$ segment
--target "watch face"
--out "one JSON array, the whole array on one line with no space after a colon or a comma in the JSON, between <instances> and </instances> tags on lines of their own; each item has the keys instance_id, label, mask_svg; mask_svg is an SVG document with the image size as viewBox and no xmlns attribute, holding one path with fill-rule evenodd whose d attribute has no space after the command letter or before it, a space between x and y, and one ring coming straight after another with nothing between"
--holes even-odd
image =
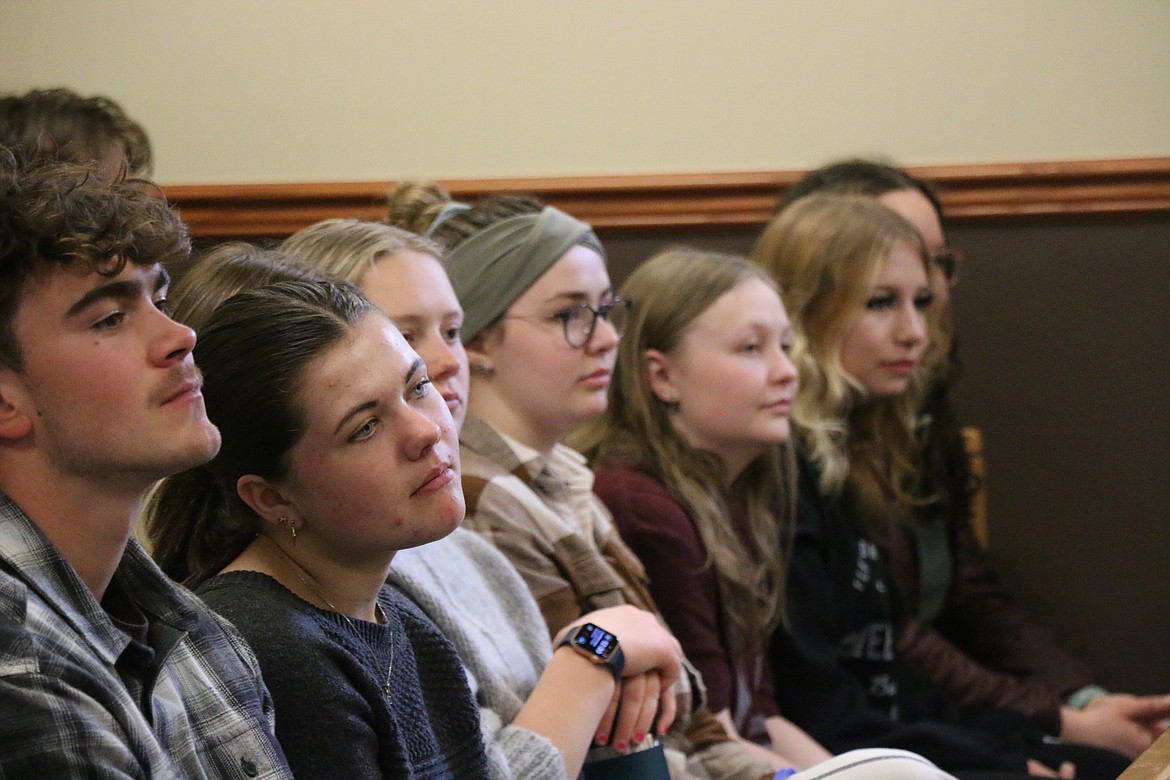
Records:
<instances>
[{"instance_id":1,"label":"watch face","mask_svg":"<svg viewBox=\"0 0 1170 780\"><path fill-rule=\"evenodd\" d=\"M617 638L612 634L590 623L585 623L576 630L573 639L573 644L578 648L591 654L601 661L607 661L612 657L618 646Z\"/></svg>"}]
</instances>

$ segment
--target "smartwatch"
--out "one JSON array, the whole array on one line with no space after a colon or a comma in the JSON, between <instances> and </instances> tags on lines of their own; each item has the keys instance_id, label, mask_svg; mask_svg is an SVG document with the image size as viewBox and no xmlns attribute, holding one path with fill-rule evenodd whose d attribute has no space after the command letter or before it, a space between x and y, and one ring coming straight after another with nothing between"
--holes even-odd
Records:
<instances>
[{"instance_id":1,"label":"smartwatch","mask_svg":"<svg viewBox=\"0 0 1170 780\"><path fill-rule=\"evenodd\" d=\"M616 636L592 623L584 623L571 629L557 647L569 646L593 663L608 667L616 681L620 679L625 663L624 655Z\"/></svg>"}]
</instances>

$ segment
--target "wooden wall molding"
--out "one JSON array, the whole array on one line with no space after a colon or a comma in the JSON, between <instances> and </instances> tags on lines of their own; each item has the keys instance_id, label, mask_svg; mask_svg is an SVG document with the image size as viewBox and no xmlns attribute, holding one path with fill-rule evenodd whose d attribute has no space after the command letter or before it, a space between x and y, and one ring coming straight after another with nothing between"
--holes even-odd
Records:
<instances>
[{"instance_id":1,"label":"wooden wall molding","mask_svg":"<svg viewBox=\"0 0 1170 780\"><path fill-rule=\"evenodd\" d=\"M771 216L779 194L803 176L804 171L594 176L579 177L442 180L456 198L471 199L498 193L529 193L603 229L667 230L671 229L763 225ZM1112 215L1170 214L1170 157L1157 158L912 167L907 169L935 185L940 191L949 220L962 223L989 220L1041 220ZM197 239L283 237L310 223L331 217L381 218L390 181L293 184L177 185L164 187Z\"/></svg>"}]
</instances>

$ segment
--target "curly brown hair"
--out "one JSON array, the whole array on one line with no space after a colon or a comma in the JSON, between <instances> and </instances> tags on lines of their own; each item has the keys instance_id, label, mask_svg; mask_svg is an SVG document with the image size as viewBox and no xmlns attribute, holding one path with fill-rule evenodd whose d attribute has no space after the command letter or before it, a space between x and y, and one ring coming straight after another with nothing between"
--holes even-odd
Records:
<instances>
[{"instance_id":1,"label":"curly brown hair","mask_svg":"<svg viewBox=\"0 0 1170 780\"><path fill-rule=\"evenodd\" d=\"M37 89L21 94L0 95L0 144L29 160L47 156L62 162L93 165L113 153L123 158L131 176L149 176L153 168L153 154L148 135L142 125L131 118L117 102L103 95L85 97L69 89L68 88Z\"/></svg>"},{"instance_id":2,"label":"curly brown hair","mask_svg":"<svg viewBox=\"0 0 1170 780\"><path fill-rule=\"evenodd\" d=\"M157 187L143 180L104 180L87 167L52 163L19 164L12 153L0 148L0 364L16 370L23 369L23 357L12 327L16 311L30 281L60 268L83 266L105 276L117 276L128 262L141 266L185 261L191 252L187 229Z\"/></svg>"}]
</instances>

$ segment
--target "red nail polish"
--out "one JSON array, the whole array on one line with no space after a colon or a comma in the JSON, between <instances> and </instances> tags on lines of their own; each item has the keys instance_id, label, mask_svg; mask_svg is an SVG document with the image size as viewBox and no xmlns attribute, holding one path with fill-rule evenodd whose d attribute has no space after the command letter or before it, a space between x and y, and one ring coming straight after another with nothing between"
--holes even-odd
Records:
<instances>
[{"instance_id":1,"label":"red nail polish","mask_svg":"<svg viewBox=\"0 0 1170 780\"><path fill-rule=\"evenodd\" d=\"M634 743L641 743L645 737L645 733L637 733L634 737Z\"/></svg>"},{"instance_id":2,"label":"red nail polish","mask_svg":"<svg viewBox=\"0 0 1170 780\"><path fill-rule=\"evenodd\" d=\"M624 741L620 741L616 744L616 748L620 751L624 751L627 749L627 745Z\"/></svg>"},{"instance_id":3,"label":"red nail polish","mask_svg":"<svg viewBox=\"0 0 1170 780\"><path fill-rule=\"evenodd\" d=\"M596 745L602 746L606 745L608 741L608 737L604 735L600 735L595 738Z\"/></svg>"}]
</instances>

